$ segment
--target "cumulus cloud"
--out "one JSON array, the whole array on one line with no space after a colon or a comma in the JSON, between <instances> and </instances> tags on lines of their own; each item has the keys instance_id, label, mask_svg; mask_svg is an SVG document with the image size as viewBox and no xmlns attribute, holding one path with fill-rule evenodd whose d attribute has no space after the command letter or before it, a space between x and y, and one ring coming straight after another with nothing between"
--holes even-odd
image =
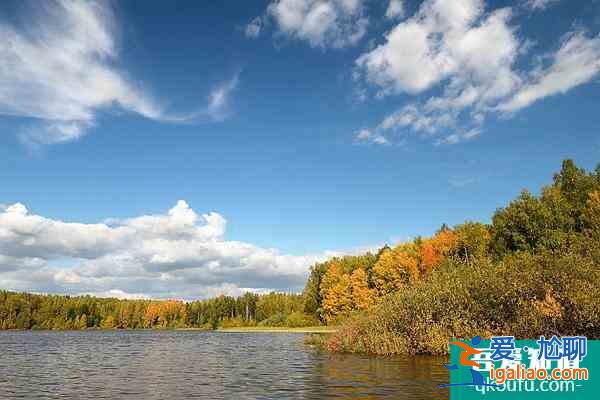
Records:
<instances>
[{"instance_id":1,"label":"cumulus cloud","mask_svg":"<svg viewBox=\"0 0 600 400\"><path fill-rule=\"evenodd\" d=\"M34 257L13 257L2 255L0 253L0 273L10 271L21 270L25 271L31 269L36 269L45 265L45 261L43 259Z\"/></svg>"},{"instance_id":2,"label":"cumulus cloud","mask_svg":"<svg viewBox=\"0 0 600 400\"><path fill-rule=\"evenodd\" d=\"M599 72L600 54L598 50L599 39L589 37L581 31L572 32L565 36L559 49L549 57L552 61L549 66L535 65L529 71L516 68L517 62L529 48L529 41L519 36L512 8L504 8L487 11L483 0L458 0L450 2L441 0L426 0L413 16L396 25L386 36L383 43L362 55L356 61L355 79L375 89L375 96L380 97L400 94L414 96L437 90L440 94L411 101L383 119L376 127L368 130L371 138L377 137L382 144L391 142L393 136L411 132L433 140L437 144L454 144L475 138L483 132L483 124L490 114L507 113L521 109L544 97L566 92L576 86L590 81Z\"/></svg>"},{"instance_id":3,"label":"cumulus cloud","mask_svg":"<svg viewBox=\"0 0 600 400\"><path fill-rule=\"evenodd\" d=\"M0 115L6 115L30 118L36 121L23 128L19 135L23 142L34 145L67 142L81 137L95 124L97 112L114 107L158 121L175 121L182 118L174 118L138 84L134 83L118 65L119 49L115 39L119 27L109 1L54 0L46 3L28 3L30 11L17 22L0 20L0 66Z\"/></svg>"},{"instance_id":4,"label":"cumulus cloud","mask_svg":"<svg viewBox=\"0 0 600 400\"><path fill-rule=\"evenodd\" d=\"M341 253L329 252L297 256L282 253L275 249L261 247L248 243L225 239L227 221L218 213L197 214L185 201L180 201L165 214L143 216L121 220L109 219L102 223L90 224L60 221L31 213L22 203L13 204L0 213L0 286L6 289L51 293L84 293L126 298L182 298L187 299L209 297L219 293L238 294L245 290L259 291L276 290L299 290L304 284L310 265Z\"/></svg>"},{"instance_id":5,"label":"cumulus cloud","mask_svg":"<svg viewBox=\"0 0 600 400\"><path fill-rule=\"evenodd\" d=\"M474 25L483 12L483 4L481 0L464 0L453 2L438 0L430 0L423 3L417 14L408 20L399 24L386 35L386 42L360 57L357 61L357 65L368 81L380 87L382 94L399 93L417 93L429 88L434 84L458 72L463 65L473 66L477 73L482 60L473 58L488 56L495 57L492 51L478 52L476 47L480 45L484 35L492 32L473 32L472 29L477 29ZM508 16L504 15L494 20L500 22ZM497 56L496 60L502 58L503 54Z\"/></svg>"},{"instance_id":6,"label":"cumulus cloud","mask_svg":"<svg viewBox=\"0 0 600 400\"><path fill-rule=\"evenodd\" d=\"M368 19L365 15L363 7L365 0L273 0L268 6L263 17L257 17L246 28L246 36L255 37L260 33L262 25L265 19L273 21L280 34L290 38L306 41L313 47L328 48L341 48L357 44L366 34Z\"/></svg>"}]
</instances>

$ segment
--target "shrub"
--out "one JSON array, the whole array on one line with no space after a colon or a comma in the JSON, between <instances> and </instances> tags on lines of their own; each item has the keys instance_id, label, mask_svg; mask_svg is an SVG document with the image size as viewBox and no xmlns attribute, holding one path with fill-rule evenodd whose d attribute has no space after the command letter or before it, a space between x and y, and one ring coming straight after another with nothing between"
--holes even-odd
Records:
<instances>
[{"instance_id":1,"label":"shrub","mask_svg":"<svg viewBox=\"0 0 600 400\"><path fill-rule=\"evenodd\" d=\"M261 321L258 325L260 326L277 327L282 327L286 326L286 315L282 313L276 313L270 317Z\"/></svg>"},{"instance_id":2,"label":"shrub","mask_svg":"<svg viewBox=\"0 0 600 400\"><path fill-rule=\"evenodd\" d=\"M389 296L368 312L351 320L329 339L328 348L333 351L360 352L386 355L393 354L442 354L448 352L448 340L453 337L468 338L478 335L485 337L509 334L524 338L530 338L549 333L564 335L586 335L591 338L600 337L600 269L591 260L575 254L569 254L559 257L549 252L535 256L525 253L515 254L496 264L481 260L473 267L462 264L451 264L431 274L428 279Z\"/></svg>"},{"instance_id":3,"label":"shrub","mask_svg":"<svg viewBox=\"0 0 600 400\"><path fill-rule=\"evenodd\" d=\"M303 327L319 325L319 321L314 317L301 312L293 312L287 316L285 322L285 326L290 327Z\"/></svg>"}]
</instances>

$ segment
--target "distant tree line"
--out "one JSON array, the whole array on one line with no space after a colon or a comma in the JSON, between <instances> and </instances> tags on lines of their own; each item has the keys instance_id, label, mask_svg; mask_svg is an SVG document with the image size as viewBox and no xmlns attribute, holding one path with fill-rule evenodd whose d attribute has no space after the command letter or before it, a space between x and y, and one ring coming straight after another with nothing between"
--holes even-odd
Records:
<instances>
[{"instance_id":1,"label":"distant tree line","mask_svg":"<svg viewBox=\"0 0 600 400\"><path fill-rule=\"evenodd\" d=\"M262 295L247 293L240 297L220 296L212 299L189 302L176 301L126 300L80 296L41 295L0 291L0 329L85 329L92 328L115 329L186 328L199 328L214 329L219 327L242 326L305 326L318 324L314 317L303 313L304 305L303 296L298 294L274 293Z\"/></svg>"}]
</instances>

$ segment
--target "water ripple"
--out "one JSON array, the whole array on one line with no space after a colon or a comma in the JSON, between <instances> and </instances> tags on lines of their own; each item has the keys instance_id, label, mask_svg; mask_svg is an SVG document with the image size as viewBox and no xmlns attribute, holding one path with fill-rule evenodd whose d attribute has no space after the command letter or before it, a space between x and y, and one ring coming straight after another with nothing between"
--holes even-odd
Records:
<instances>
[{"instance_id":1,"label":"water ripple","mask_svg":"<svg viewBox=\"0 0 600 400\"><path fill-rule=\"evenodd\" d=\"M49 332L21 331L15 332L0 332L0 398L5 399L230 399L320 399L327 398L394 399L398 398L426 400L448 398L448 393L436 389L436 384L449 381L439 358L377 358L353 355L333 355L321 352L304 345L302 334L229 333L186 331L119 331Z\"/></svg>"}]
</instances>

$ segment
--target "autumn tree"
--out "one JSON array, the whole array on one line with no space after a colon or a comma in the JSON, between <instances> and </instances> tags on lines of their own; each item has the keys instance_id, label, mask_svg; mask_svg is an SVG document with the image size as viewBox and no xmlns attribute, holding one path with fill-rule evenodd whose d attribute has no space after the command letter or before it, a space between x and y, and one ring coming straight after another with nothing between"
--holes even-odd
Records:
<instances>
[{"instance_id":1,"label":"autumn tree","mask_svg":"<svg viewBox=\"0 0 600 400\"><path fill-rule=\"evenodd\" d=\"M422 277L428 274L441 262L444 257L449 255L456 245L457 241L457 235L452 230L445 228L436 233L432 238L422 241L421 250L420 271Z\"/></svg>"},{"instance_id":2,"label":"autumn tree","mask_svg":"<svg viewBox=\"0 0 600 400\"><path fill-rule=\"evenodd\" d=\"M340 278L344 272L339 263L334 259L328 263L326 271L322 278L320 285L320 294L323 299L327 296L328 292L337 284Z\"/></svg>"},{"instance_id":3,"label":"autumn tree","mask_svg":"<svg viewBox=\"0 0 600 400\"><path fill-rule=\"evenodd\" d=\"M379 258L373 268L373 276L374 284L377 289L380 296L400 289L406 285L417 280L419 276L419 256L418 251L414 243L408 243L399 245L392 249L387 249L379 254Z\"/></svg>"},{"instance_id":4,"label":"autumn tree","mask_svg":"<svg viewBox=\"0 0 600 400\"><path fill-rule=\"evenodd\" d=\"M374 290L369 287L367 274L364 269L358 267L350 276L350 282L353 307L359 310L364 310L374 304L376 294Z\"/></svg>"},{"instance_id":5,"label":"autumn tree","mask_svg":"<svg viewBox=\"0 0 600 400\"><path fill-rule=\"evenodd\" d=\"M160 306L158 302L151 302L146 309L144 316L144 328L150 328L154 327L157 323L159 319L160 311Z\"/></svg>"},{"instance_id":6,"label":"autumn tree","mask_svg":"<svg viewBox=\"0 0 600 400\"><path fill-rule=\"evenodd\" d=\"M487 257L491 236L489 227L485 224L473 222L467 222L465 223L454 227L453 230L456 236L456 242L453 248L450 252L450 255L458 261L468 264L472 264L475 260Z\"/></svg>"},{"instance_id":7,"label":"autumn tree","mask_svg":"<svg viewBox=\"0 0 600 400\"><path fill-rule=\"evenodd\" d=\"M116 326L115 321L115 317L114 319L113 315L107 315L102 321L100 327L104 329L114 329Z\"/></svg>"},{"instance_id":8,"label":"autumn tree","mask_svg":"<svg viewBox=\"0 0 600 400\"><path fill-rule=\"evenodd\" d=\"M323 307L325 318L330 323L335 317L348 314L353 308L353 295L350 277L346 274L342 274L336 278L335 283L326 290L323 297Z\"/></svg>"},{"instance_id":9,"label":"autumn tree","mask_svg":"<svg viewBox=\"0 0 600 400\"><path fill-rule=\"evenodd\" d=\"M586 206L582 214L582 219L585 225L585 232L590 236L600 241L600 191L597 190L589 194Z\"/></svg>"}]
</instances>

